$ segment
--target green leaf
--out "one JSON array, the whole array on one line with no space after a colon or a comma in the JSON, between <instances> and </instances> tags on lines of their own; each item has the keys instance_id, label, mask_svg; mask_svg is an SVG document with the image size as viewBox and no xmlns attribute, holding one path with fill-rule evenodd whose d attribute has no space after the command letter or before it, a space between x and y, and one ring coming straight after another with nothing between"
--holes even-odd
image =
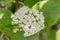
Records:
<instances>
[{"instance_id":1,"label":"green leaf","mask_svg":"<svg viewBox=\"0 0 60 40\"><path fill-rule=\"evenodd\" d=\"M36 33L35 35L28 37L27 40L39 40L39 37Z\"/></svg>"},{"instance_id":2,"label":"green leaf","mask_svg":"<svg viewBox=\"0 0 60 40\"><path fill-rule=\"evenodd\" d=\"M24 3L26 5L30 7L30 8L38 2L41 0L25 0Z\"/></svg>"},{"instance_id":3,"label":"green leaf","mask_svg":"<svg viewBox=\"0 0 60 40\"><path fill-rule=\"evenodd\" d=\"M12 37L11 35L11 40L25 40L24 36L23 38L23 33L25 32L20 32L20 31L16 33L13 33Z\"/></svg>"},{"instance_id":4,"label":"green leaf","mask_svg":"<svg viewBox=\"0 0 60 40\"><path fill-rule=\"evenodd\" d=\"M45 29L41 31L41 35L42 35L41 39L44 40L55 40L56 38L56 31L58 30L54 29L48 28L50 29Z\"/></svg>"},{"instance_id":5,"label":"green leaf","mask_svg":"<svg viewBox=\"0 0 60 40\"><path fill-rule=\"evenodd\" d=\"M53 29L49 31L47 37L48 35L48 40L56 40L56 30L53 30Z\"/></svg>"},{"instance_id":6,"label":"green leaf","mask_svg":"<svg viewBox=\"0 0 60 40\"><path fill-rule=\"evenodd\" d=\"M7 35L11 37L13 33L13 25L11 24L6 25L3 29L3 30Z\"/></svg>"},{"instance_id":7,"label":"green leaf","mask_svg":"<svg viewBox=\"0 0 60 40\"><path fill-rule=\"evenodd\" d=\"M60 14L60 2L57 2L53 0L48 1L44 6L43 6L41 10L44 14L45 18L45 24L46 28L49 28L56 23L59 18Z\"/></svg>"},{"instance_id":8,"label":"green leaf","mask_svg":"<svg viewBox=\"0 0 60 40\"><path fill-rule=\"evenodd\" d=\"M13 34L11 40L38 40L38 39L37 35L35 35L28 37L24 37L24 32L22 31L18 31L18 32Z\"/></svg>"},{"instance_id":9,"label":"green leaf","mask_svg":"<svg viewBox=\"0 0 60 40\"><path fill-rule=\"evenodd\" d=\"M11 21L11 13L12 15L11 11L7 10L9 9L0 8L0 29L3 25L4 26L8 25Z\"/></svg>"}]
</instances>

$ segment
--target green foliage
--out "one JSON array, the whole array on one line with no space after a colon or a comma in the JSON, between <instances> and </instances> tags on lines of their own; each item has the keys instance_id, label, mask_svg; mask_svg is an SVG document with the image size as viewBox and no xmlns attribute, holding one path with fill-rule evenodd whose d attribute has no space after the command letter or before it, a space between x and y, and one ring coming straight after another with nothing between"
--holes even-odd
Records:
<instances>
[{"instance_id":1,"label":"green foliage","mask_svg":"<svg viewBox=\"0 0 60 40\"><path fill-rule=\"evenodd\" d=\"M4 8L0 8L0 31L4 31L2 32L6 33L6 36L11 36L12 34L12 27L11 23L12 19L11 18L12 12L9 10ZM4 38L4 40L5 40L5 39Z\"/></svg>"},{"instance_id":2,"label":"green foliage","mask_svg":"<svg viewBox=\"0 0 60 40\"><path fill-rule=\"evenodd\" d=\"M50 29L45 29L41 31L42 38L40 39L45 40L55 40L56 38L56 30L54 29L48 28Z\"/></svg>"},{"instance_id":3,"label":"green foliage","mask_svg":"<svg viewBox=\"0 0 60 40\"><path fill-rule=\"evenodd\" d=\"M45 27L47 31L43 30L45 31L41 31L47 36L47 40L55 40L56 38L55 39L56 35L56 30L52 29L49 28L51 27L55 24L56 24L58 20L60 17L60 2L57 0L49 0L48 2L43 5L42 9L39 9L44 13L45 19L45 26L47 27Z\"/></svg>"},{"instance_id":4,"label":"green foliage","mask_svg":"<svg viewBox=\"0 0 60 40\"><path fill-rule=\"evenodd\" d=\"M36 4L36 3L40 1L41 0L25 0L24 3L25 5L30 7L30 8Z\"/></svg>"},{"instance_id":5,"label":"green foliage","mask_svg":"<svg viewBox=\"0 0 60 40\"><path fill-rule=\"evenodd\" d=\"M44 6L43 6L41 10L44 14L45 18L45 24L46 28L49 28L56 23L59 18L60 14L60 2L57 2L53 0L48 1Z\"/></svg>"},{"instance_id":6,"label":"green foliage","mask_svg":"<svg viewBox=\"0 0 60 40\"><path fill-rule=\"evenodd\" d=\"M13 33L12 38L11 36L11 40L25 40L24 36L23 35L24 32L20 32L20 31L16 33Z\"/></svg>"},{"instance_id":7,"label":"green foliage","mask_svg":"<svg viewBox=\"0 0 60 40\"><path fill-rule=\"evenodd\" d=\"M39 5L39 1L43 1L41 0L25 0L24 3L24 5L29 6L31 9L33 7L38 9L39 8L40 10L38 11L42 11L44 13L45 21L45 30L42 30L41 33L44 33L47 37L48 40L55 40L55 36L56 30L49 29L58 21L58 20L60 17L60 1L58 0L50 0L42 6L41 10L39 7L38 7ZM12 12L9 10L4 8L0 8L0 30L1 30L6 33L6 34L9 38L11 40L40 40L38 39L39 37L37 34L40 34L38 33L34 35L28 37L24 37L24 31L22 30L23 31L19 31L15 33L13 33L13 30L15 27L16 26L11 24L12 19L11 18ZM7 4L9 9L12 5L13 2L14 4L15 0L9 0L11 1L7 0L2 0L0 1L3 5ZM18 28L17 26L16 28ZM44 37L45 37L45 36L44 35Z\"/></svg>"},{"instance_id":8,"label":"green foliage","mask_svg":"<svg viewBox=\"0 0 60 40\"><path fill-rule=\"evenodd\" d=\"M22 31L18 31L17 33L13 33L12 38L11 36L11 40L38 40L38 39L37 35L35 35L28 37L24 37L23 33L24 35L24 32Z\"/></svg>"},{"instance_id":9,"label":"green foliage","mask_svg":"<svg viewBox=\"0 0 60 40\"><path fill-rule=\"evenodd\" d=\"M5 26L9 24L11 21L11 13L12 15L11 11L7 10L9 9L0 8L0 29L1 27L1 26Z\"/></svg>"}]
</instances>

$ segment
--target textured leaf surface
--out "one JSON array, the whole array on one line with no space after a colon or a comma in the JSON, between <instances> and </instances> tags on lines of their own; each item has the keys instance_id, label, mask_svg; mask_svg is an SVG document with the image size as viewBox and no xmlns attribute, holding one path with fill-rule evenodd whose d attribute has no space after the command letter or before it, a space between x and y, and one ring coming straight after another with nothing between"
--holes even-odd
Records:
<instances>
[{"instance_id":1,"label":"textured leaf surface","mask_svg":"<svg viewBox=\"0 0 60 40\"><path fill-rule=\"evenodd\" d=\"M52 0L49 1L43 6L41 10L44 14L45 18L45 24L46 28L49 28L56 23L60 15L60 2Z\"/></svg>"}]
</instances>

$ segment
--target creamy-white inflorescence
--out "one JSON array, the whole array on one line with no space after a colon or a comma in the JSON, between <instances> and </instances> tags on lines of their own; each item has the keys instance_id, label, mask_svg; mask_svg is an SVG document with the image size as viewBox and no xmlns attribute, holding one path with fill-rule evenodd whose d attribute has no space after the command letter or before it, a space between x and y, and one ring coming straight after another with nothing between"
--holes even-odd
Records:
<instances>
[{"instance_id":1,"label":"creamy-white inflorescence","mask_svg":"<svg viewBox=\"0 0 60 40\"><path fill-rule=\"evenodd\" d=\"M34 34L38 32L44 28L44 19L43 12L39 12L38 10L34 8L30 9L29 7L25 6L21 7L17 12L14 12L16 13L12 15L12 21L13 19L12 24L18 24L20 28L21 26L22 28L25 33L24 32L24 37L26 37Z\"/></svg>"}]
</instances>

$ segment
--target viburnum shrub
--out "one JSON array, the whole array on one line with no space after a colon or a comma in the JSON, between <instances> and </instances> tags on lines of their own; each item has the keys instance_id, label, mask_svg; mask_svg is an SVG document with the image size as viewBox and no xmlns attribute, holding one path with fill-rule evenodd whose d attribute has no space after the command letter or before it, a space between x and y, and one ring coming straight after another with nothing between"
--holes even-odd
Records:
<instances>
[{"instance_id":1,"label":"viburnum shrub","mask_svg":"<svg viewBox=\"0 0 60 40\"><path fill-rule=\"evenodd\" d=\"M55 40L55 37L56 33L55 35L56 31L55 26L54 26L57 22L58 20L59 22L60 16L60 1L58 0L0 0L0 40Z\"/></svg>"}]
</instances>

